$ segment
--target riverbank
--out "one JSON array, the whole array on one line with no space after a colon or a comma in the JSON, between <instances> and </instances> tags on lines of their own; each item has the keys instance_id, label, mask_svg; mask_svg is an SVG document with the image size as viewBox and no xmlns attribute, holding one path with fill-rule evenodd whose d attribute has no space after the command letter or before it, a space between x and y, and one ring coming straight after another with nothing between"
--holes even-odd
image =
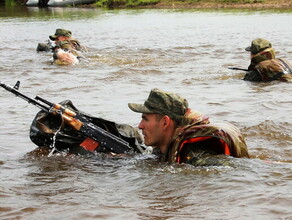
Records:
<instances>
[{"instance_id":1,"label":"riverbank","mask_svg":"<svg viewBox=\"0 0 292 220\"><path fill-rule=\"evenodd\" d=\"M179 0L181 1L173 0L99 0L98 2L90 5L84 5L81 7L95 7L118 8L158 8L169 9L173 8L182 9L219 9L223 8L230 9L255 9L253 10L262 9L292 9L292 0Z\"/></svg>"},{"instance_id":2,"label":"riverbank","mask_svg":"<svg viewBox=\"0 0 292 220\"><path fill-rule=\"evenodd\" d=\"M171 7L180 8L188 8L209 9L225 8L236 9L287 9L292 9L292 2L287 0L279 1L250 1L246 3L244 3L232 1L225 3L220 2L216 1L202 1L187 3L189 2L179 1L164 1L164 0L155 5L157 6L155 7L162 8L167 8Z\"/></svg>"},{"instance_id":3,"label":"riverbank","mask_svg":"<svg viewBox=\"0 0 292 220\"><path fill-rule=\"evenodd\" d=\"M251 9L255 10L268 9L292 9L292 0L178 0L117 0L98 0L94 3L89 5L81 5L77 7L92 8L108 8L112 9L119 8L158 8L169 9L173 8L182 9ZM11 2L18 4L25 4L26 0L11 0Z\"/></svg>"}]
</instances>

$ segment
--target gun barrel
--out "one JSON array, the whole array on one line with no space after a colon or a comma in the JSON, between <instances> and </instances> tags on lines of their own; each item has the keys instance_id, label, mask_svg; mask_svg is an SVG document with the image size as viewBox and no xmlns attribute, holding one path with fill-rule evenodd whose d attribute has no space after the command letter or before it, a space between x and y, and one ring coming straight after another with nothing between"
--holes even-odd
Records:
<instances>
[{"instance_id":1,"label":"gun barrel","mask_svg":"<svg viewBox=\"0 0 292 220\"><path fill-rule=\"evenodd\" d=\"M241 68L235 67L228 67L228 69L235 70L248 71L248 69Z\"/></svg>"},{"instance_id":2,"label":"gun barrel","mask_svg":"<svg viewBox=\"0 0 292 220\"><path fill-rule=\"evenodd\" d=\"M48 107L36 101L36 100L29 97L23 94L13 87L9 85L4 84L6 83L1 82L0 85L2 87L8 91L25 100L29 103L30 103L42 109L43 110L48 111L49 109ZM17 88L19 85L19 81L17 81L16 85L18 85Z\"/></svg>"},{"instance_id":3,"label":"gun barrel","mask_svg":"<svg viewBox=\"0 0 292 220\"><path fill-rule=\"evenodd\" d=\"M51 107L55 106L54 105L52 102L50 102L47 100L39 96L36 96L35 99L40 101L46 104Z\"/></svg>"}]
</instances>

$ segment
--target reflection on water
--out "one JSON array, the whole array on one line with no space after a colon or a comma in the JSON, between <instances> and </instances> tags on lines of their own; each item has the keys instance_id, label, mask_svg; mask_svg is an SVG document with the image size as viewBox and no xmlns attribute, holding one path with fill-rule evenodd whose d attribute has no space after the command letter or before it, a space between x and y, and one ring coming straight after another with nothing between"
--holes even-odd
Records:
<instances>
[{"instance_id":1,"label":"reflection on water","mask_svg":"<svg viewBox=\"0 0 292 220\"><path fill-rule=\"evenodd\" d=\"M0 7L0 31L1 81L13 85L17 80L21 81L20 91L32 97L39 95L53 102L71 99L78 108L93 115L118 122L137 126L141 116L130 111L127 106L128 102L143 102L153 87L179 93L188 99L191 107L209 116L212 122L228 121L238 126L245 136L252 159L229 158L222 166L194 166L163 163L157 162L155 157L140 155L128 158L110 158L105 155L86 157L63 154L58 154L51 157L27 153L36 148L28 138L29 127L38 109L2 90L0 96L2 109L0 117L2 123L0 161L1 176L0 193L0 218L43 219L51 218L74 219L192 219L196 218L213 219L252 219L257 218L288 219L292 217L291 206L291 173L292 119L291 83L272 82L259 84L242 81L243 72L230 70L226 67L233 66L246 68L249 63L249 55L243 50L256 37L269 38L280 57L285 57L292 61L291 27L286 22L291 19L291 12L245 11L152 10L123 10L103 11L97 9ZM88 47L87 60L75 66L58 66L50 64L51 53L35 53L37 43L46 41L56 28L70 29L75 37Z\"/></svg>"},{"instance_id":2,"label":"reflection on water","mask_svg":"<svg viewBox=\"0 0 292 220\"><path fill-rule=\"evenodd\" d=\"M12 6L1 6L0 9L0 16L3 17L10 17L14 18L18 17L23 18L30 17L34 19L47 19L49 18L54 19L58 19L60 18L65 19L69 19L75 16L86 18L90 18L98 16L98 13L101 11L98 9L68 8L48 7L40 8L36 7L16 6L10 7Z\"/></svg>"}]
</instances>

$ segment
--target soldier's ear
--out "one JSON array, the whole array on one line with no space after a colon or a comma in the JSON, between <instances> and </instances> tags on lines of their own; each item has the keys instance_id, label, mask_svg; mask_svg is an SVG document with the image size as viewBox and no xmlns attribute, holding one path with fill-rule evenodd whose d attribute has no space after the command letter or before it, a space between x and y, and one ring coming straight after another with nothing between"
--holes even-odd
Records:
<instances>
[{"instance_id":1,"label":"soldier's ear","mask_svg":"<svg viewBox=\"0 0 292 220\"><path fill-rule=\"evenodd\" d=\"M161 122L164 128L166 128L170 126L171 124L172 123L173 123L172 119L168 116L166 115L165 114L161 120Z\"/></svg>"}]
</instances>

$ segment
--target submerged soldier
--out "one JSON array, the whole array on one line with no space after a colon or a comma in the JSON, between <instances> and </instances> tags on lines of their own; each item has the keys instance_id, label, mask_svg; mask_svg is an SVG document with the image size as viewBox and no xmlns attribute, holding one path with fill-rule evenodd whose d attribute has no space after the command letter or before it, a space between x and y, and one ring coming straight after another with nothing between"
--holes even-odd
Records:
<instances>
[{"instance_id":1,"label":"submerged soldier","mask_svg":"<svg viewBox=\"0 0 292 220\"><path fill-rule=\"evenodd\" d=\"M250 52L251 58L251 62L248 68L248 71L245 76L243 80L250 81L263 82L275 80L288 81L292 81L292 67L287 60L278 58L275 57L275 51L272 47L272 44L267 40L259 38L252 41L250 46L245 49L245 50Z\"/></svg>"},{"instance_id":2,"label":"submerged soldier","mask_svg":"<svg viewBox=\"0 0 292 220\"><path fill-rule=\"evenodd\" d=\"M54 53L53 57L54 59L54 63L57 64L61 65L74 64L78 63L79 59L82 58L80 51L81 52L85 52L88 50L83 46L81 46L80 42L76 39L72 38L72 32L68 30L62 29L56 29L56 31L54 35L50 35L49 38L53 41L55 41Z\"/></svg>"},{"instance_id":3,"label":"submerged soldier","mask_svg":"<svg viewBox=\"0 0 292 220\"><path fill-rule=\"evenodd\" d=\"M80 43L77 39L73 38L72 37L72 32L68 30L62 29L56 29L56 31L54 35L50 35L49 38L53 41L55 41L56 46L59 46L64 49L71 49L76 51L87 52L87 50L83 45L82 47Z\"/></svg>"},{"instance_id":4,"label":"submerged soldier","mask_svg":"<svg viewBox=\"0 0 292 220\"><path fill-rule=\"evenodd\" d=\"M142 113L142 119L138 127L141 129L144 136L145 145L155 147L159 150L163 161L182 163L187 163L195 165L200 165L201 158L205 158L216 155L227 155L235 157L249 157L247 147L243 137L238 128L231 124L227 123L210 123L208 118L199 113L188 108L188 104L187 100L174 93L170 93L157 89L153 89L150 93L148 99L142 104L129 103L128 105L131 110L135 112Z\"/></svg>"},{"instance_id":5,"label":"submerged soldier","mask_svg":"<svg viewBox=\"0 0 292 220\"><path fill-rule=\"evenodd\" d=\"M38 44L37 51L53 51L54 55L53 54L54 62L54 63L59 64L73 64L77 63L79 59L83 57L80 52L87 52L87 49L83 46L80 43L77 39L72 38L72 32L68 30L64 29L56 29L56 31L54 35L49 36L50 40L54 41L55 43L55 47L53 47L48 41L48 44L44 44L40 43Z\"/></svg>"}]
</instances>

